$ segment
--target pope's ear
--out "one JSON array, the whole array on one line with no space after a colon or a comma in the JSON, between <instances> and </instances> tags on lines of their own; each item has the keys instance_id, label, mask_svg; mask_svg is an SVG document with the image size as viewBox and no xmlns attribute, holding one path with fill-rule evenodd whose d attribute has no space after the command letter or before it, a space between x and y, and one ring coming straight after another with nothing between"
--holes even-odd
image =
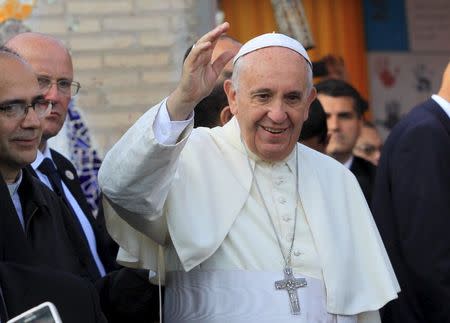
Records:
<instances>
[{"instance_id":1,"label":"pope's ear","mask_svg":"<svg viewBox=\"0 0 450 323\"><path fill-rule=\"evenodd\" d=\"M229 107L229 109L234 116L237 112L236 94L236 90L235 90L231 80L229 79L228 79L224 81L224 90L227 96Z\"/></svg>"},{"instance_id":2,"label":"pope's ear","mask_svg":"<svg viewBox=\"0 0 450 323\"><path fill-rule=\"evenodd\" d=\"M222 126L226 124L233 116L233 114L232 114L229 106L225 106L220 113L219 117L221 125Z\"/></svg>"},{"instance_id":3,"label":"pope's ear","mask_svg":"<svg viewBox=\"0 0 450 323\"><path fill-rule=\"evenodd\" d=\"M309 111L311 105L314 100L317 96L317 90L314 88L316 87L312 87L309 94L307 98L307 109L305 109L304 121L308 119Z\"/></svg>"}]
</instances>

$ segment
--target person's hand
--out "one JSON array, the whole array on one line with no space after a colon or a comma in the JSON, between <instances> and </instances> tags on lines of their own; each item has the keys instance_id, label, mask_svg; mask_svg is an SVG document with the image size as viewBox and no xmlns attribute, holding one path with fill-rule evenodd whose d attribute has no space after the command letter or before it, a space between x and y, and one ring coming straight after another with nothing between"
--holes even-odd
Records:
<instances>
[{"instance_id":1,"label":"person's hand","mask_svg":"<svg viewBox=\"0 0 450 323\"><path fill-rule=\"evenodd\" d=\"M213 50L220 35L226 32L229 28L229 24L225 22L203 36L196 42L184 63L182 75L181 79L176 89L168 98L167 105L168 110L171 120L185 120L192 111L197 103L199 102L211 92L223 68L236 53L227 51L223 53L212 62L211 59Z\"/></svg>"}]
</instances>

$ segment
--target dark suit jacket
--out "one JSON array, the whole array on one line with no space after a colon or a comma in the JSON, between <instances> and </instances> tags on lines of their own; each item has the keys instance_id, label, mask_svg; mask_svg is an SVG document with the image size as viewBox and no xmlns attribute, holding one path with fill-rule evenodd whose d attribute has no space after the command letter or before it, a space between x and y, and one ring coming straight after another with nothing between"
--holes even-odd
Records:
<instances>
[{"instance_id":1,"label":"dark suit jacket","mask_svg":"<svg viewBox=\"0 0 450 323\"><path fill-rule=\"evenodd\" d=\"M352 163L350 169L357 179L358 183L359 183L368 204L371 205L372 194L375 183L376 172L376 168L373 164L366 160L355 155Z\"/></svg>"},{"instance_id":2,"label":"dark suit jacket","mask_svg":"<svg viewBox=\"0 0 450 323\"><path fill-rule=\"evenodd\" d=\"M67 273L56 271L38 269L22 265L0 262L0 284L6 309L2 309L10 319L43 302L48 301L52 302L56 307L64 323L91 323L106 322L105 318L101 312L97 293L92 285L87 281Z\"/></svg>"},{"instance_id":3,"label":"dark suit jacket","mask_svg":"<svg viewBox=\"0 0 450 323\"><path fill-rule=\"evenodd\" d=\"M450 322L450 247L450 118L434 100L430 99L415 108L394 127L384 146L378 168L373 203L373 214L398 278L402 290L398 299L389 303L382 312L382 319L384 323L405 322L411 323L420 322L434 323Z\"/></svg>"},{"instance_id":4,"label":"dark suit jacket","mask_svg":"<svg viewBox=\"0 0 450 323\"><path fill-rule=\"evenodd\" d=\"M100 207L96 219L92 214L83 191L82 191L80 182L76 170L71 162L66 158L55 150L51 149L52 158L57 167L58 172L64 182L78 202L81 208L86 215L94 231L95 237L96 237L97 251L102 262L107 272L119 268L116 262L116 258L118 250L118 244L112 240L107 231L103 211ZM67 175L68 171L73 174L74 178L70 179Z\"/></svg>"},{"instance_id":5,"label":"dark suit jacket","mask_svg":"<svg viewBox=\"0 0 450 323\"><path fill-rule=\"evenodd\" d=\"M104 265L106 270L109 274L96 282L96 286L100 296L101 307L107 318L110 323L117 322L126 322L135 323L146 322L157 320L159 311L158 304L158 288L148 282L148 270L141 270L122 268L116 262L116 257L118 250L118 244L112 240L107 231L104 216L103 209L100 207L96 219L92 214L85 197L82 191L81 186L76 170L71 162L61 154L51 149L52 158L62 179L78 202L83 211L86 215L94 231L97 245L97 251ZM68 173L74 174L73 179L67 176Z\"/></svg>"},{"instance_id":6,"label":"dark suit jacket","mask_svg":"<svg viewBox=\"0 0 450 323\"><path fill-rule=\"evenodd\" d=\"M31 259L31 252L28 248L24 248L27 244L23 229L20 223L6 183L4 181L2 176L0 174L0 261L8 261L29 264L35 263Z\"/></svg>"},{"instance_id":7,"label":"dark suit jacket","mask_svg":"<svg viewBox=\"0 0 450 323\"><path fill-rule=\"evenodd\" d=\"M69 232L72 225L66 220L71 218L63 215L67 210L60 199L42 183L24 169L19 190L25 219L28 219L25 232L21 225L15 208L5 182L0 175L0 287L1 291L0 314L2 322L6 322L7 314L11 318L47 300L51 301L57 305L64 322L106 322L99 310L99 304L95 290L87 280L77 277L87 275L82 264L84 260L83 256L77 250L78 246L71 240L75 234Z\"/></svg>"},{"instance_id":8,"label":"dark suit jacket","mask_svg":"<svg viewBox=\"0 0 450 323\"><path fill-rule=\"evenodd\" d=\"M118 245L111 238L107 232L102 208L100 208L96 218L93 216L81 187L81 185L76 170L71 162L64 156L52 149L50 149L53 161L61 178L74 197L77 201L80 207L85 214L93 230L95 236L98 254L105 268L106 272L108 272L119 268L116 262L116 257L118 250ZM26 168L37 177L37 175L30 165ZM84 237L84 233L80 232L80 238ZM86 238L84 240L87 247L88 247Z\"/></svg>"},{"instance_id":9,"label":"dark suit jacket","mask_svg":"<svg viewBox=\"0 0 450 323\"><path fill-rule=\"evenodd\" d=\"M22 210L25 226L24 230L21 225L8 190L3 182L3 190L0 200L7 209L5 213L1 214L1 260L4 261L47 266L51 268L72 273L89 279L94 282L98 277L98 272L91 265L89 250L83 245L78 236L73 217L69 216L69 212L61 200L48 188L25 169L23 169L21 182L18 191L21 200Z\"/></svg>"}]
</instances>

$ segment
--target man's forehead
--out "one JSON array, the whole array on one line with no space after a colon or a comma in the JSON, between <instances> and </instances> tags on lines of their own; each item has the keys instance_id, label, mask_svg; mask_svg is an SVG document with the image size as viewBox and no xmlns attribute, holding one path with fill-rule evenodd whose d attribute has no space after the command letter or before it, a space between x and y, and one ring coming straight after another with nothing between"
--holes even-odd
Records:
<instances>
[{"instance_id":1,"label":"man's forehead","mask_svg":"<svg viewBox=\"0 0 450 323\"><path fill-rule=\"evenodd\" d=\"M3 73L0 73L0 97L2 101L7 100L15 99L23 96L27 98L36 96L40 91L35 74L29 65L18 57L9 55L9 56L0 53L0 69Z\"/></svg>"}]
</instances>

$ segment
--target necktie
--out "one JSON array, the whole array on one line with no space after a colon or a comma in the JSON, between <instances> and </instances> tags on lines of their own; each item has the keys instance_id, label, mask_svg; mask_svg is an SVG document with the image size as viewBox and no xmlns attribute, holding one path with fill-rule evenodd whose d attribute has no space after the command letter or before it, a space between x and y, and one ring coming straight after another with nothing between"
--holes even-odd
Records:
<instances>
[{"instance_id":1,"label":"necktie","mask_svg":"<svg viewBox=\"0 0 450 323\"><path fill-rule=\"evenodd\" d=\"M62 185L62 180L53 163L49 158L44 158L38 168L41 172L47 176L55 193L62 198L67 204L67 198L64 193L64 191Z\"/></svg>"},{"instance_id":2,"label":"necktie","mask_svg":"<svg viewBox=\"0 0 450 323\"><path fill-rule=\"evenodd\" d=\"M96 275L99 273L97 265L96 265L89 248L89 244L86 236L82 226L78 217L71 205L64 192L62 184L62 179L59 174L51 159L49 158L45 158L38 167L38 170L45 174L49 180L54 191L63 201L73 216L76 228L80 236L85 249L85 250L89 250L89 257L88 261L92 264Z\"/></svg>"},{"instance_id":3,"label":"necktie","mask_svg":"<svg viewBox=\"0 0 450 323\"><path fill-rule=\"evenodd\" d=\"M42 173L46 175L50 182L54 192L61 198L75 219L76 224L82 235L85 239L84 231L80 222L68 199L64 192L62 184L62 180L55 166L50 158L44 158L38 168Z\"/></svg>"}]
</instances>

